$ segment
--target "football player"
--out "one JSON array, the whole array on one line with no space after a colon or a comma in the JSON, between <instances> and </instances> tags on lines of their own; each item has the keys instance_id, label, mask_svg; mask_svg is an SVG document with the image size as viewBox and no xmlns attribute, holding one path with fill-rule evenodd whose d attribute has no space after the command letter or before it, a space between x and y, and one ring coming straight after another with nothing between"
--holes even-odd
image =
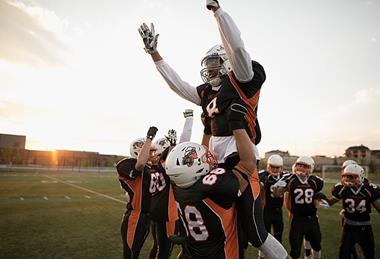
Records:
<instances>
[{"instance_id":1,"label":"football player","mask_svg":"<svg viewBox=\"0 0 380 259\"><path fill-rule=\"evenodd\" d=\"M237 231L237 221L235 209L235 202L239 196L243 195L250 186L247 181L242 175L250 173L256 166L255 156L247 133L242 125L247 109L240 103L233 103L230 108L228 120L234 134L240 155L240 162L232 169L218 168L216 159L206 147L195 143L187 142L177 145L169 154L166 164L166 171L170 178L175 183L174 192L180 213L180 217L185 227L187 235L186 242L187 249L183 252L186 258L239 258L239 245ZM287 258L286 250L279 250L275 247L265 245L259 248L263 249L268 258Z\"/></svg>"},{"instance_id":2,"label":"football player","mask_svg":"<svg viewBox=\"0 0 380 259\"><path fill-rule=\"evenodd\" d=\"M310 243L313 250L313 254L314 258L321 258L321 235L319 223L317 215L316 200L316 193L319 193L323 187L323 179L317 176L311 175L314 167L314 161L311 157L305 156L301 156L296 161L293 167L292 166L294 173L285 176L274 185L274 193L278 198L285 191L287 191L289 196L289 204L291 215L289 238L291 249L290 254L291 258L299 258L301 253L302 242L305 236Z\"/></svg>"},{"instance_id":3,"label":"football player","mask_svg":"<svg viewBox=\"0 0 380 259\"><path fill-rule=\"evenodd\" d=\"M223 164L225 168L232 169L238 160L236 143L232 133L232 129L227 121L228 109L232 103L241 99L248 108L244 122L244 126L253 144L251 148L256 151L256 157L259 157L255 144L259 143L261 136L259 125L257 119L257 107L261 87L266 77L264 69L258 62L251 60L249 53L245 49L244 44L240 36L240 31L230 16L220 8L218 1L207 0L206 5L208 9L213 11L217 22L221 37L222 43L211 48L201 62L204 67L200 72L205 82L196 88L182 80L179 76L162 58L157 49L158 33L156 36L153 23L150 28L145 24L140 26L139 31L144 43L146 52L150 54L158 70L173 91L185 99L198 105L202 106L205 127L202 143L209 146L211 151L215 154L219 164ZM251 188L247 188L247 192L242 195L237 205L239 219L244 226L245 233L253 246L260 247L264 244L268 236L262 217L260 187L257 170L253 170L250 175L244 175L249 182ZM275 239L271 236L268 240L267 246ZM277 242L274 246L281 245ZM282 245L277 249L283 249Z\"/></svg>"},{"instance_id":4,"label":"football player","mask_svg":"<svg viewBox=\"0 0 380 259\"><path fill-rule=\"evenodd\" d=\"M128 193L129 201L127 205L127 209L124 215L121 226L121 234L123 242L123 257L126 259L137 259L141 249L149 232L149 225L150 219L149 215L150 207L151 195L149 190L150 188L151 177L149 171L151 167L156 161L154 157L154 151L156 150L152 144L152 141L157 132L157 127L150 127L145 138L141 138L133 141L130 147L130 152L131 156L123 159L117 163L116 167L120 183L123 189Z\"/></svg>"},{"instance_id":5,"label":"football player","mask_svg":"<svg viewBox=\"0 0 380 259\"><path fill-rule=\"evenodd\" d=\"M165 162L168 150L176 145L177 137L175 130L169 130L166 136L155 141L155 146L156 150L154 154L156 158L159 162L156 167L157 171L151 171L151 175L150 192L152 196L150 210L151 226L153 239L153 243L150 254L150 259L165 259L170 257L172 249L172 243L169 238L174 234L176 222L178 218L172 187L170 183L170 180L164 169L163 165ZM183 113L185 120L184 126L180 137L179 142L189 141L191 136L193 120L193 110L187 108Z\"/></svg>"},{"instance_id":6,"label":"football player","mask_svg":"<svg viewBox=\"0 0 380 259\"><path fill-rule=\"evenodd\" d=\"M269 157L267 163L267 169L259 174L263 192L264 218L265 226L268 232L271 232L273 226L273 236L280 242L282 242L282 235L284 227L283 221L282 210L284 199L282 195L279 197L275 197L273 191L273 185L282 178L284 174L283 169L283 160L281 156L274 154ZM259 257L263 258L265 257L263 253L259 251Z\"/></svg>"},{"instance_id":7,"label":"football player","mask_svg":"<svg viewBox=\"0 0 380 259\"><path fill-rule=\"evenodd\" d=\"M370 219L371 205L380 213L380 188L376 185L367 181L364 181L364 171L362 167L356 164L351 163L345 167L341 175L341 182L335 185L332 190L332 197L328 199L330 205L342 200L344 212L344 222L342 238L339 253L339 258L351 258L352 250L356 243L360 245L366 259L370 258L375 259L374 238Z\"/></svg>"}]
</instances>

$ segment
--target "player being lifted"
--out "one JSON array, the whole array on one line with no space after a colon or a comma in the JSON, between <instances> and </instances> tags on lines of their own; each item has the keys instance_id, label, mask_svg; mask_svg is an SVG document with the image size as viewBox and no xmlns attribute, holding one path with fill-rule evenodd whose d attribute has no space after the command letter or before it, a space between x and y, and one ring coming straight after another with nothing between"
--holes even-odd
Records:
<instances>
[{"instance_id":1,"label":"player being lifted","mask_svg":"<svg viewBox=\"0 0 380 259\"><path fill-rule=\"evenodd\" d=\"M150 30L145 23L139 29L145 45L145 50L152 56L157 68L172 90L185 99L198 105L202 106L205 125L205 132L202 143L208 145L217 158L219 164L224 164L224 168L233 168L238 160L236 143L232 133L233 128L229 127L227 120L228 114L227 110L231 103L237 100L243 100L245 106L249 108L244 122L244 126L252 142L256 144L260 141L260 132L256 114L259 95L261 86L265 80L265 73L263 68L259 63L252 61L240 37L240 31L230 16L221 9L218 2L207 0L206 4L207 8L213 11L218 24L223 44L211 48L202 62L205 67L201 72L205 83L195 88L181 79L177 73L164 61L157 50L157 41L158 35L155 34L153 24ZM250 182L250 188L242 195L237 204L238 214L249 240L254 247L270 246L281 255L285 250L265 229L262 214L260 191L260 186L256 169L249 174L241 174ZM257 150L253 143L250 148Z\"/></svg>"},{"instance_id":2,"label":"player being lifted","mask_svg":"<svg viewBox=\"0 0 380 259\"><path fill-rule=\"evenodd\" d=\"M332 196L328 200L330 205L342 200L344 212L344 222L343 231L339 253L339 258L344 259L351 258L352 251L356 243L358 243L362 249L364 255L366 259L375 259L375 246L373 233L370 219L371 203L380 214L380 188L376 185L364 180L364 171L362 167L356 164L351 163L346 166L341 174L342 176L341 182L336 184L332 190Z\"/></svg>"},{"instance_id":3,"label":"player being lifted","mask_svg":"<svg viewBox=\"0 0 380 259\"><path fill-rule=\"evenodd\" d=\"M321 235L319 223L317 215L317 211L315 199L317 198L315 194L321 191L323 187L323 179L317 176L311 175L314 167L314 160L310 157L306 156L302 156L298 158L293 166L293 174L286 175L274 185L274 190L275 196L280 197L286 191L288 192L290 205L291 219L289 238L291 249L290 254L291 258L300 258L302 243L305 236L309 240L314 254L313 253L314 258L321 258Z\"/></svg>"}]
</instances>

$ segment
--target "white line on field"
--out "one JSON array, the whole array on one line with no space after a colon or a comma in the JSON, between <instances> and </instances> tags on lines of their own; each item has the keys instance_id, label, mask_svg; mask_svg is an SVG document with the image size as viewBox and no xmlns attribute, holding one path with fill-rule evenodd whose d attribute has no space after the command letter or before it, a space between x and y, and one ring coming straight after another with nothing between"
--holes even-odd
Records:
<instances>
[{"instance_id":1,"label":"white line on field","mask_svg":"<svg viewBox=\"0 0 380 259\"><path fill-rule=\"evenodd\" d=\"M43 198L44 200L48 200L48 197L44 196Z\"/></svg>"},{"instance_id":2,"label":"white line on field","mask_svg":"<svg viewBox=\"0 0 380 259\"><path fill-rule=\"evenodd\" d=\"M48 178L59 182L73 187L79 189L101 196L106 198L123 204L127 204L127 202L120 200L115 198L98 192L82 187L75 184L69 183L65 181L60 180L56 178L45 175L44 176Z\"/></svg>"},{"instance_id":3,"label":"white line on field","mask_svg":"<svg viewBox=\"0 0 380 259\"><path fill-rule=\"evenodd\" d=\"M83 196L88 199L92 198L91 197L87 195Z\"/></svg>"},{"instance_id":4,"label":"white line on field","mask_svg":"<svg viewBox=\"0 0 380 259\"><path fill-rule=\"evenodd\" d=\"M21 198L19 199L23 201L25 199L23 197L19 197Z\"/></svg>"},{"instance_id":5,"label":"white line on field","mask_svg":"<svg viewBox=\"0 0 380 259\"><path fill-rule=\"evenodd\" d=\"M67 199L69 200L72 199L68 196L63 196Z\"/></svg>"}]
</instances>

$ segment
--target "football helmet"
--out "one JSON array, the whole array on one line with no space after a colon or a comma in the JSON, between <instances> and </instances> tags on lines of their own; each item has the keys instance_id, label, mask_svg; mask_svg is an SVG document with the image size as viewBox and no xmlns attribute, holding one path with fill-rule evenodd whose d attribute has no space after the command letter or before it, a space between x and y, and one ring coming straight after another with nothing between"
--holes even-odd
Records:
<instances>
[{"instance_id":1,"label":"football helmet","mask_svg":"<svg viewBox=\"0 0 380 259\"><path fill-rule=\"evenodd\" d=\"M342 176L342 180L341 181L343 185L348 186L358 186L362 184L364 179L364 169L360 166L356 164L348 164L344 169L341 175Z\"/></svg>"},{"instance_id":2,"label":"football helmet","mask_svg":"<svg viewBox=\"0 0 380 259\"><path fill-rule=\"evenodd\" d=\"M209 83L210 85L214 87L218 86L221 82L221 76L225 75L231 71L232 71L232 68L225 50L222 44L217 44L210 49L205 55L201 62L202 68L200 72L202 79L205 83Z\"/></svg>"},{"instance_id":3,"label":"football helmet","mask_svg":"<svg viewBox=\"0 0 380 259\"><path fill-rule=\"evenodd\" d=\"M267 171L272 174L277 175L283 170L283 161L282 157L276 154L269 156L267 163Z\"/></svg>"},{"instance_id":4,"label":"football helmet","mask_svg":"<svg viewBox=\"0 0 380 259\"><path fill-rule=\"evenodd\" d=\"M314 160L311 157L307 156L300 156L296 161L294 164L294 168L293 169L296 174L302 177L306 177L310 175L313 172L315 163L314 164Z\"/></svg>"},{"instance_id":5,"label":"football helmet","mask_svg":"<svg viewBox=\"0 0 380 259\"><path fill-rule=\"evenodd\" d=\"M170 152L166 160L165 167L167 175L170 177L171 181L175 183L178 187L183 188L187 188L191 186L204 175L208 174L211 170L217 166L217 162L215 158L208 149L204 146L191 142L183 142L174 147Z\"/></svg>"},{"instance_id":6,"label":"football helmet","mask_svg":"<svg viewBox=\"0 0 380 259\"><path fill-rule=\"evenodd\" d=\"M155 142L154 145L156 149L155 154L156 156L160 156L165 150L166 149L170 146L170 143L167 138L163 137L162 138L158 138Z\"/></svg>"},{"instance_id":7,"label":"football helmet","mask_svg":"<svg viewBox=\"0 0 380 259\"><path fill-rule=\"evenodd\" d=\"M130 154L132 158L137 158L141 150L141 149L145 142L145 138L141 137L134 140L130 145Z\"/></svg>"},{"instance_id":8,"label":"football helmet","mask_svg":"<svg viewBox=\"0 0 380 259\"><path fill-rule=\"evenodd\" d=\"M342 164L341 169L344 170L348 165L353 164L357 164L357 162L353 160L347 160Z\"/></svg>"}]
</instances>

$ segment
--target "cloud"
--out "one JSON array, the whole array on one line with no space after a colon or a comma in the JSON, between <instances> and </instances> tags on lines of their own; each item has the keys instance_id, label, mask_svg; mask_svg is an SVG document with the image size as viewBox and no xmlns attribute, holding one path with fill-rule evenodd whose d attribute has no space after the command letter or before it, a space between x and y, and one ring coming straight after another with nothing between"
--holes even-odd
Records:
<instances>
[{"instance_id":1,"label":"cloud","mask_svg":"<svg viewBox=\"0 0 380 259\"><path fill-rule=\"evenodd\" d=\"M368 89L362 89L355 93L355 103L360 104L377 103L380 98L380 86L375 86L377 87L366 88Z\"/></svg>"},{"instance_id":2,"label":"cloud","mask_svg":"<svg viewBox=\"0 0 380 259\"><path fill-rule=\"evenodd\" d=\"M27 6L21 2L9 1L0 1L0 58L12 63L30 65L40 67L57 66L63 64L63 56L69 52L69 48L63 37L63 33L68 24L67 22L60 19L52 12L36 6Z\"/></svg>"}]
</instances>

